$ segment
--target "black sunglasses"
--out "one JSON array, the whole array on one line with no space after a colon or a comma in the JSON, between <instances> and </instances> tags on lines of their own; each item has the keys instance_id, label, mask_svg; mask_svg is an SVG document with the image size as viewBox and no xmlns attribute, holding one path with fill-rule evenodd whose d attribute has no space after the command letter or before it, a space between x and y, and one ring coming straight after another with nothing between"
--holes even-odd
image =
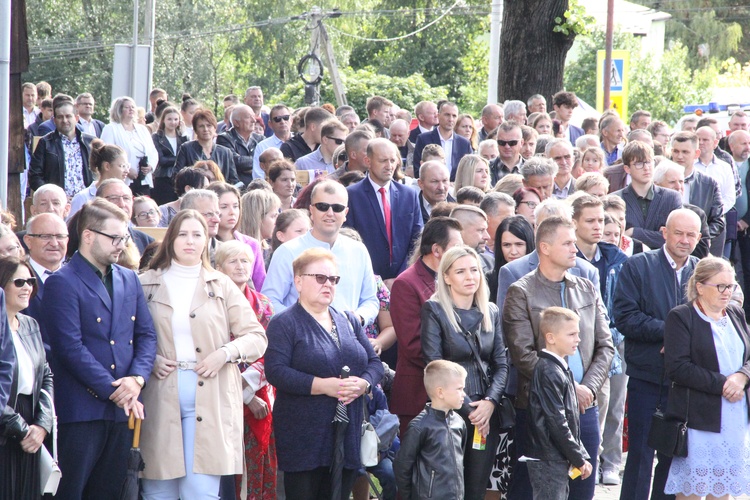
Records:
<instances>
[{"instance_id":1,"label":"black sunglasses","mask_svg":"<svg viewBox=\"0 0 750 500\"><path fill-rule=\"evenodd\" d=\"M512 140L508 141L500 140L498 138L497 142L500 147L506 146L514 147L518 144L519 140Z\"/></svg>"},{"instance_id":2,"label":"black sunglasses","mask_svg":"<svg viewBox=\"0 0 750 500\"><path fill-rule=\"evenodd\" d=\"M26 284L27 284L33 288L36 284L37 280L35 277L31 277L27 279L21 279L21 278L13 280L13 283L16 288L21 288Z\"/></svg>"},{"instance_id":3,"label":"black sunglasses","mask_svg":"<svg viewBox=\"0 0 750 500\"><path fill-rule=\"evenodd\" d=\"M285 115L281 116L277 116L273 117L274 122L279 123L280 123L283 121L289 121L290 117L290 115Z\"/></svg>"},{"instance_id":4,"label":"black sunglasses","mask_svg":"<svg viewBox=\"0 0 750 500\"><path fill-rule=\"evenodd\" d=\"M329 136L325 136L329 139L335 142L336 145L340 145L344 144L345 140L346 139L342 139Z\"/></svg>"},{"instance_id":5,"label":"black sunglasses","mask_svg":"<svg viewBox=\"0 0 750 500\"><path fill-rule=\"evenodd\" d=\"M322 202L318 202L318 203L311 204L318 210L322 212L328 212L329 209L332 209L334 213L339 213L343 212L346 208L346 206L341 204L331 204Z\"/></svg>"},{"instance_id":6,"label":"black sunglasses","mask_svg":"<svg viewBox=\"0 0 750 500\"><path fill-rule=\"evenodd\" d=\"M329 276L322 274L303 274L303 276L311 276L315 277L317 283L321 285L325 284L327 280L333 285L337 285L340 280L340 276Z\"/></svg>"}]
</instances>

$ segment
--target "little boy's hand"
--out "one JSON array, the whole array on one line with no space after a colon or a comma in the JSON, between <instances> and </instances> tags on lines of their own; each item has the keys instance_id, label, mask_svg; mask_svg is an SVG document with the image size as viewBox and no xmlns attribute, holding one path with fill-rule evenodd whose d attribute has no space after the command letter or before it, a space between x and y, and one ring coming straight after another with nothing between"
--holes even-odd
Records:
<instances>
[{"instance_id":1,"label":"little boy's hand","mask_svg":"<svg viewBox=\"0 0 750 500\"><path fill-rule=\"evenodd\" d=\"M580 469L582 474L581 475L581 479L584 480L588 478L592 473L593 468L591 463L587 461L586 460L584 464Z\"/></svg>"}]
</instances>

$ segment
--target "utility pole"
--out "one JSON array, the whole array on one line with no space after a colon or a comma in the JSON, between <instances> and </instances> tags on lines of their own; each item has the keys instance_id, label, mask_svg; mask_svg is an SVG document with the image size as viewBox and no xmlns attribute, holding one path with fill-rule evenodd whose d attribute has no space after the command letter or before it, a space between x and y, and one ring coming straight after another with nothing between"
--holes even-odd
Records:
<instances>
[{"instance_id":1,"label":"utility pole","mask_svg":"<svg viewBox=\"0 0 750 500\"><path fill-rule=\"evenodd\" d=\"M320 37L322 41L325 52L326 60L331 77L334 92L338 107L343 106L348 104L344 88L340 76L336 62L332 45L326 29L322 21L319 25L320 33Z\"/></svg>"},{"instance_id":2,"label":"utility pole","mask_svg":"<svg viewBox=\"0 0 750 500\"><path fill-rule=\"evenodd\" d=\"M137 80L136 74L137 56L139 29L139 0L133 0L134 5L133 20L133 37L131 53L130 70L130 85L129 94L132 98L137 100L136 92Z\"/></svg>"},{"instance_id":3,"label":"utility pole","mask_svg":"<svg viewBox=\"0 0 750 500\"><path fill-rule=\"evenodd\" d=\"M149 96L153 86L152 82L153 80L154 54L155 26L155 18L156 0L147 0L147 6L145 14L145 25L146 33L145 35L149 45L149 55L147 81L148 82L147 91L147 97Z\"/></svg>"},{"instance_id":4,"label":"utility pole","mask_svg":"<svg viewBox=\"0 0 750 500\"><path fill-rule=\"evenodd\" d=\"M502 25L503 5L503 0L492 0L491 11L491 24L490 41L489 64L488 87L488 104L497 102L499 73L500 41Z\"/></svg>"},{"instance_id":5,"label":"utility pole","mask_svg":"<svg viewBox=\"0 0 750 500\"><path fill-rule=\"evenodd\" d=\"M341 13L335 10L324 12L317 5L310 10L296 18L308 20L307 28L311 34L309 53L300 61L300 76L306 84L305 101L317 104L320 98L319 93L319 80L316 76L322 76L322 66L320 66L320 75L317 75L312 64L322 64L320 57L321 44L325 55L326 65L331 75L331 81L338 106L347 105L346 96L335 59L333 48L326 29L323 23L323 19L339 17ZM309 96L310 89L314 87L314 96ZM307 64L307 72L302 68Z\"/></svg>"},{"instance_id":6,"label":"utility pole","mask_svg":"<svg viewBox=\"0 0 750 500\"><path fill-rule=\"evenodd\" d=\"M603 109L605 110L610 109L611 105L610 93L611 91L612 65L613 34L614 16L614 0L608 0L605 49L605 58L603 76L604 87L603 100Z\"/></svg>"}]
</instances>

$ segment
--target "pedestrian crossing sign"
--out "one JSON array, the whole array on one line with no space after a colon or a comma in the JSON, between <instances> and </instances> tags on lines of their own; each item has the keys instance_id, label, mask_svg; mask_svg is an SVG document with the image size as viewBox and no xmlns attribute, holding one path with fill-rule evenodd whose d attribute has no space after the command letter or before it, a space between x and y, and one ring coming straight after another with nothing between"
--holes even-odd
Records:
<instances>
[{"instance_id":1,"label":"pedestrian crossing sign","mask_svg":"<svg viewBox=\"0 0 750 500\"><path fill-rule=\"evenodd\" d=\"M629 52L622 50L612 50L611 72L609 76L610 102L610 109L614 109L624 120L628 116L627 112L628 102L628 82ZM600 49L597 53L597 96L596 107L599 112L604 112L604 92L605 84L604 80L605 68L605 51Z\"/></svg>"}]
</instances>

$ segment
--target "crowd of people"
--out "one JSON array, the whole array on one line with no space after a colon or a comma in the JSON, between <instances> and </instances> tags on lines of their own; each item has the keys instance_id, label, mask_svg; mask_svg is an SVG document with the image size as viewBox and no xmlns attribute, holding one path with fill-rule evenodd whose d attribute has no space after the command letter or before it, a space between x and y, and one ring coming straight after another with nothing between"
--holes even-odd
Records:
<instances>
[{"instance_id":1,"label":"crowd of people","mask_svg":"<svg viewBox=\"0 0 750 500\"><path fill-rule=\"evenodd\" d=\"M259 86L225 98L222 119L187 94L174 103L162 88L151 91L148 111L126 96L113 99L107 124L93 118L96 100L89 94L56 94L46 82L22 85L28 155L28 216L21 222L5 211L0 226L0 408L0 498L41 498L42 455L50 453L54 419L60 471L59 499L117 498L125 480L133 433L127 418L142 419L140 489L144 499L369 499L371 482L382 498L593 499L596 484L622 485L621 500L750 495L750 424L746 391L750 377L750 339L743 291L750 282L749 180L750 116L737 110L725 129L712 115L683 117L677 130L640 109L625 121L615 110L572 124L578 100L572 91L489 104L475 118L450 101L421 101L411 111L382 96L370 96L364 110L327 104L293 109L281 103L266 106ZM648 434L657 408L687 423L687 457L656 453ZM362 463L362 422L369 420L382 435L376 463ZM628 455L621 477L625 433Z\"/></svg>"}]
</instances>

